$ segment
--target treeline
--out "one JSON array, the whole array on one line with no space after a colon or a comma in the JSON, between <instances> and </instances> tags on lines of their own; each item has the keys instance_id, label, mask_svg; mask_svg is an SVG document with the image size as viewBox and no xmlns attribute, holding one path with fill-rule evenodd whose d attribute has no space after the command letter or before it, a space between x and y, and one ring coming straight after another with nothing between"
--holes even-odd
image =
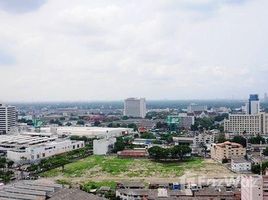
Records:
<instances>
[{"instance_id":1,"label":"treeline","mask_svg":"<svg viewBox=\"0 0 268 200\"><path fill-rule=\"evenodd\" d=\"M27 169L27 171L32 172L36 174L41 172L48 171L48 170L60 167L62 167L62 170L64 170L64 166L69 163L73 162L75 160L87 157L87 156L92 155L92 149L88 146L85 147L80 149L77 149L63 154L50 157L46 159L43 159L38 163L31 164Z\"/></svg>"},{"instance_id":2,"label":"treeline","mask_svg":"<svg viewBox=\"0 0 268 200\"><path fill-rule=\"evenodd\" d=\"M260 144L262 141L262 144L268 143L268 141L266 139L259 135L255 136L248 138L248 143L255 144ZM247 139L243 136L234 136L233 139L229 140L228 141L234 142L243 145L243 147L246 147L247 141ZM227 139L225 138L224 134L220 134L217 140L218 143L221 143L227 141Z\"/></svg>"},{"instance_id":3,"label":"treeline","mask_svg":"<svg viewBox=\"0 0 268 200\"><path fill-rule=\"evenodd\" d=\"M9 169L13 166L14 162L10 160L8 160L4 157L0 157L0 178L4 183L8 183L14 175L14 172L10 170Z\"/></svg>"},{"instance_id":4,"label":"treeline","mask_svg":"<svg viewBox=\"0 0 268 200\"><path fill-rule=\"evenodd\" d=\"M171 148L164 148L157 146L152 147L148 149L148 151L150 158L157 160L161 160L176 159L183 160L187 154L191 153L191 151L192 151L190 147L186 145L177 145Z\"/></svg>"}]
</instances>

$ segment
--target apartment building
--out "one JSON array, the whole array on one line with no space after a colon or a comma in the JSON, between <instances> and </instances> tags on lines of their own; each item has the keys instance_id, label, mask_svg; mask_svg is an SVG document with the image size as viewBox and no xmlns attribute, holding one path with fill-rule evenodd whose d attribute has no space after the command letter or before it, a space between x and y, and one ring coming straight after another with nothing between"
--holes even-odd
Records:
<instances>
[{"instance_id":1,"label":"apartment building","mask_svg":"<svg viewBox=\"0 0 268 200\"><path fill-rule=\"evenodd\" d=\"M264 134L268 134L268 113L259 113L257 114L252 114L254 115L248 114L233 114L229 115L229 119L225 119L224 122L224 131L231 133L234 133L242 135L251 135Z\"/></svg>"},{"instance_id":2,"label":"apartment building","mask_svg":"<svg viewBox=\"0 0 268 200\"><path fill-rule=\"evenodd\" d=\"M260 112L260 104L259 99L257 94L251 94L249 99L247 103L246 104L246 114L233 114L229 115L229 118L224 120L224 130L229 133L241 134L246 135L268 134L268 113L266 113Z\"/></svg>"},{"instance_id":3,"label":"apartment building","mask_svg":"<svg viewBox=\"0 0 268 200\"><path fill-rule=\"evenodd\" d=\"M129 99L125 99L124 104L124 114L125 116L136 117L145 118L146 114L146 102L145 98L139 98L141 99L135 98L127 98Z\"/></svg>"},{"instance_id":4,"label":"apartment building","mask_svg":"<svg viewBox=\"0 0 268 200\"><path fill-rule=\"evenodd\" d=\"M194 136L193 145L194 146L206 145L208 146L214 143L215 141L215 134L211 132L207 132L209 133L199 133Z\"/></svg>"},{"instance_id":5,"label":"apartment building","mask_svg":"<svg viewBox=\"0 0 268 200\"><path fill-rule=\"evenodd\" d=\"M16 107L8 105L0 104L0 134L6 134L11 132L12 130L16 125Z\"/></svg>"},{"instance_id":6,"label":"apartment building","mask_svg":"<svg viewBox=\"0 0 268 200\"><path fill-rule=\"evenodd\" d=\"M232 158L231 161L231 167L232 171L237 172L247 172L251 170L251 162L245 159L246 158L241 158L242 157L238 158Z\"/></svg>"},{"instance_id":7,"label":"apartment building","mask_svg":"<svg viewBox=\"0 0 268 200\"><path fill-rule=\"evenodd\" d=\"M228 160L233 158L240 157L244 157L246 154L246 149L240 144L227 141L226 142L217 144L212 144L211 151L211 158L220 162L222 162L223 159L228 159Z\"/></svg>"},{"instance_id":8,"label":"apartment building","mask_svg":"<svg viewBox=\"0 0 268 200\"><path fill-rule=\"evenodd\" d=\"M266 170L266 174L262 176L261 175L247 176L243 176L241 179L241 199L244 200L268 200L268 174Z\"/></svg>"}]
</instances>

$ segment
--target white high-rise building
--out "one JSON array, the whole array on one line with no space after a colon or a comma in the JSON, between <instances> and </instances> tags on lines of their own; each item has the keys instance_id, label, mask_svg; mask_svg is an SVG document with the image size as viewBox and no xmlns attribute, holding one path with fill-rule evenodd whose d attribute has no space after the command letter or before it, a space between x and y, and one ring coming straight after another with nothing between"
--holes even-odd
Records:
<instances>
[{"instance_id":1,"label":"white high-rise building","mask_svg":"<svg viewBox=\"0 0 268 200\"><path fill-rule=\"evenodd\" d=\"M249 98L247 105L246 103L247 107L247 114L251 115L258 114L259 114L260 110L260 103L259 98L257 94L251 94Z\"/></svg>"},{"instance_id":2,"label":"white high-rise building","mask_svg":"<svg viewBox=\"0 0 268 200\"><path fill-rule=\"evenodd\" d=\"M124 114L125 116L138 117L145 118L146 114L146 102L145 98L139 98L141 99L133 98L127 98L129 99L125 99L124 104Z\"/></svg>"},{"instance_id":3,"label":"white high-rise building","mask_svg":"<svg viewBox=\"0 0 268 200\"><path fill-rule=\"evenodd\" d=\"M0 134L5 134L10 132L16 125L16 107L7 105L0 104Z\"/></svg>"},{"instance_id":4,"label":"white high-rise building","mask_svg":"<svg viewBox=\"0 0 268 200\"><path fill-rule=\"evenodd\" d=\"M252 135L256 135L260 134L267 135L268 133L268 113L266 113L260 112L260 104L259 100L258 95L254 94L250 96L249 100L246 105L247 114L230 114L228 119L224 119L224 129L226 132L239 134Z\"/></svg>"}]
</instances>

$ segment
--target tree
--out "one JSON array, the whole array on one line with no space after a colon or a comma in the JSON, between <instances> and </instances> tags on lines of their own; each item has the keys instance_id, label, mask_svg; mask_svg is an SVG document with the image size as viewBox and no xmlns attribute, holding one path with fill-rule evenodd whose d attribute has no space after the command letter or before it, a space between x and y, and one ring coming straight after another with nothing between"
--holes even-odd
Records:
<instances>
[{"instance_id":1,"label":"tree","mask_svg":"<svg viewBox=\"0 0 268 200\"><path fill-rule=\"evenodd\" d=\"M136 124L134 123L130 123L132 124L128 124L127 127L129 128L133 128L134 131L137 131L138 129Z\"/></svg>"},{"instance_id":2,"label":"tree","mask_svg":"<svg viewBox=\"0 0 268 200\"><path fill-rule=\"evenodd\" d=\"M249 140L250 143L253 144L260 144L261 141L264 145L265 141L265 139L261 136L259 135L255 137L251 137Z\"/></svg>"},{"instance_id":3,"label":"tree","mask_svg":"<svg viewBox=\"0 0 268 200\"><path fill-rule=\"evenodd\" d=\"M8 168L11 168L13 166L14 162L15 161L9 160L8 159L7 164Z\"/></svg>"},{"instance_id":4,"label":"tree","mask_svg":"<svg viewBox=\"0 0 268 200\"><path fill-rule=\"evenodd\" d=\"M67 126L71 126L73 124L71 122L67 122L66 125Z\"/></svg>"},{"instance_id":5,"label":"tree","mask_svg":"<svg viewBox=\"0 0 268 200\"><path fill-rule=\"evenodd\" d=\"M128 116L124 116L123 115L122 120L126 120L130 118Z\"/></svg>"},{"instance_id":6,"label":"tree","mask_svg":"<svg viewBox=\"0 0 268 200\"><path fill-rule=\"evenodd\" d=\"M177 145L172 148L176 150L174 151L177 152L178 157L179 155L180 160L184 160L183 159L187 153L188 154L192 152L192 151L190 147L186 145Z\"/></svg>"},{"instance_id":7,"label":"tree","mask_svg":"<svg viewBox=\"0 0 268 200\"><path fill-rule=\"evenodd\" d=\"M141 134L141 138L146 139L155 139L156 138L154 134L150 132L146 132Z\"/></svg>"},{"instance_id":8,"label":"tree","mask_svg":"<svg viewBox=\"0 0 268 200\"><path fill-rule=\"evenodd\" d=\"M246 147L247 143L246 138L245 138L242 136L234 136L234 139L233 137L232 142L238 143L242 145L244 147Z\"/></svg>"},{"instance_id":9,"label":"tree","mask_svg":"<svg viewBox=\"0 0 268 200\"><path fill-rule=\"evenodd\" d=\"M122 137L118 137L116 140L116 143L115 141L113 152L118 153L116 152L121 151L125 149L125 145L124 141Z\"/></svg>"},{"instance_id":10,"label":"tree","mask_svg":"<svg viewBox=\"0 0 268 200\"><path fill-rule=\"evenodd\" d=\"M167 129L168 128L168 124L164 122L160 122L160 121L156 123L156 128L159 129Z\"/></svg>"},{"instance_id":11,"label":"tree","mask_svg":"<svg viewBox=\"0 0 268 200\"><path fill-rule=\"evenodd\" d=\"M224 113L220 115L219 115L214 118L215 121L220 122L227 118L228 118L228 113Z\"/></svg>"},{"instance_id":12,"label":"tree","mask_svg":"<svg viewBox=\"0 0 268 200\"><path fill-rule=\"evenodd\" d=\"M77 125L85 125L85 122L82 120L78 120L77 123Z\"/></svg>"},{"instance_id":13,"label":"tree","mask_svg":"<svg viewBox=\"0 0 268 200\"><path fill-rule=\"evenodd\" d=\"M94 124L94 126L98 126L102 123L99 121L95 121Z\"/></svg>"},{"instance_id":14,"label":"tree","mask_svg":"<svg viewBox=\"0 0 268 200\"><path fill-rule=\"evenodd\" d=\"M218 144L219 143L222 143L226 141L225 134L224 133L220 133L217 139Z\"/></svg>"},{"instance_id":15,"label":"tree","mask_svg":"<svg viewBox=\"0 0 268 200\"><path fill-rule=\"evenodd\" d=\"M158 146L156 146L149 148L148 151L150 157L154 159L159 160L165 157L167 152L164 151L163 148L162 148Z\"/></svg>"},{"instance_id":16,"label":"tree","mask_svg":"<svg viewBox=\"0 0 268 200\"><path fill-rule=\"evenodd\" d=\"M265 147L267 148L263 151L263 155L268 156L268 147Z\"/></svg>"}]
</instances>

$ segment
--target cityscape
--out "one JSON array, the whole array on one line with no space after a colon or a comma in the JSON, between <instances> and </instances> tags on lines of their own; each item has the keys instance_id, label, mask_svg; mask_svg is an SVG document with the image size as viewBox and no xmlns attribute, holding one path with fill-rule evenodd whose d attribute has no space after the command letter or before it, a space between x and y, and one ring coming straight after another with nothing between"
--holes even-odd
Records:
<instances>
[{"instance_id":1,"label":"cityscape","mask_svg":"<svg viewBox=\"0 0 268 200\"><path fill-rule=\"evenodd\" d=\"M268 36L268 0L127 0L0 0L0 196L1 200L268 200L268 61L267 56Z\"/></svg>"}]
</instances>

